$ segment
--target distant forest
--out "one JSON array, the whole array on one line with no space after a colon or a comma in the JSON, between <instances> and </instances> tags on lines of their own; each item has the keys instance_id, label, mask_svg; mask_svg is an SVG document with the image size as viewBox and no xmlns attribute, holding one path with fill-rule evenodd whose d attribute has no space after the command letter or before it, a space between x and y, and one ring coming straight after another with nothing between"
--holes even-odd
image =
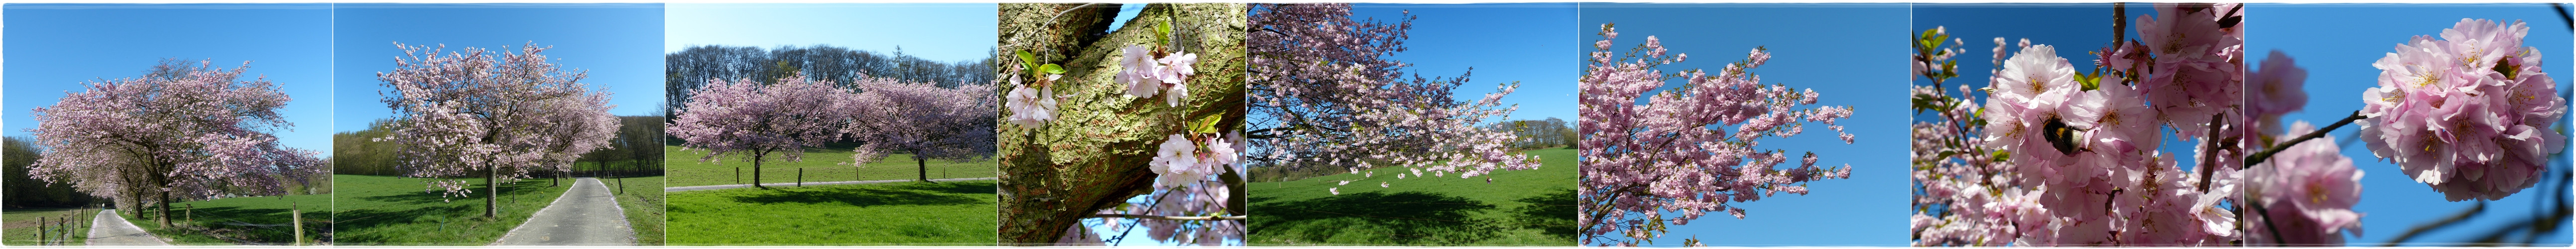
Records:
<instances>
[{"instance_id":1,"label":"distant forest","mask_svg":"<svg viewBox=\"0 0 2576 249\"><path fill-rule=\"evenodd\" d=\"M978 60L947 62L928 60L906 54L899 47L890 54L828 46L787 46L770 49L742 46L701 45L666 55L666 101L672 112L689 100L694 90L713 79L751 79L773 84L779 79L803 73L808 80L827 80L844 87L850 87L850 82L866 77L890 77L906 82L923 82L951 88L967 84L992 84L996 78L992 65L996 62L990 49L985 58ZM677 113L665 113L673 117Z\"/></svg>"}]
</instances>

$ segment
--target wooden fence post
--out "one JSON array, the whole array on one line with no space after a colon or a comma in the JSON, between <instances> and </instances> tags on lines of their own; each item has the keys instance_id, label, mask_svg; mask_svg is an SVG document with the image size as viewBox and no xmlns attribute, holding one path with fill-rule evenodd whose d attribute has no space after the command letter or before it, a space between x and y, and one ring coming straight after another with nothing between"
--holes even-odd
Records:
<instances>
[{"instance_id":1,"label":"wooden fence post","mask_svg":"<svg viewBox=\"0 0 2576 249\"><path fill-rule=\"evenodd\" d=\"M39 226L36 232L38 236L38 245L44 245L49 243L48 237L51 232L46 229L48 224L45 220L49 217L39 217L40 221L38 223Z\"/></svg>"},{"instance_id":2,"label":"wooden fence post","mask_svg":"<svg viewBox=\"0 0 2576 249\"><path fill-rule=\"evenodd\" d=\"M741 168L739 167L735 167L734 170L734 183L737 184L741 184Z\"/></svg>"},{"instance_id":3,"label":"wooden fence post","mask_svg":"<svg viewBox=\"0 0 2576 249\"><path fill-rule=\"evenodd\" d=\"M300 212L300 205L292 204L290 209L291 217L290 223L293 223L294 235L294 240L291 245L299 246L303 245L304 239L304 232Z\"/></svg>"}]
</instances>

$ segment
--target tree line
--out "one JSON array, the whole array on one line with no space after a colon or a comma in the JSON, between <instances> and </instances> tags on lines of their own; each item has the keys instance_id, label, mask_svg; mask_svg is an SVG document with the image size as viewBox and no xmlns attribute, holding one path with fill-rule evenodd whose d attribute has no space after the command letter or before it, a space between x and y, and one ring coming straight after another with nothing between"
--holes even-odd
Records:
<instances>
[{"instance_id":1,"label":"tree line","mask_svg":"<svg viewBox=\"0 0 2576 249\"><path fill-rule=\"evenodd\" d=\"M946 89L969 84L990 84L997 79L992 66L995 62L992 53L980 60L945 62L920 58L904 53L900 47L890 54L825 45L805 47L785 46L768 49L746 46L701 45L666 55L666 106L683 106L696 91L711 80L751 79L766 84L775 84L780 79L801 75L805 80L834 82L838 88L855 89L853 85L864 77L889 78L902 82L927 82ZM666 117L678 114L666 111Z\"/></svg>"}]
</instances>

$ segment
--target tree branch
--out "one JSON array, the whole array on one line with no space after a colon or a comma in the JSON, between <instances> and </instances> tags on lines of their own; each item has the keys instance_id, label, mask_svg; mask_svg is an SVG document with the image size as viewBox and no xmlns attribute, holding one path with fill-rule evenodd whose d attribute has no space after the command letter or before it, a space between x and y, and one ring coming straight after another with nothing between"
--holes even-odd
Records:
<instances>
[{"instance_id":1,"label":"tree branch","mask_svg":"<svg viewBox=\"0 0 2576 249\"><path fill-rule=\"evenodd\" d=\"M2486 202L2480 201L2470 208L2452 216L2432 222L2420 224L2416 225L2406 232L2387 242L2381 246L2397 246L2419 235L2460 223L2482 212L2486 206Z\"/></svg>"},{"instance_id":2,"label":"tree branch","mask_svg":"<svg viewBox=\"0 0 2576 249\"><path fill-rule=\"evenodd\" d=\"M2352 115L2348 116L2343 119L2312 132L2281 143L2272 145L2271 147L2250 156L2246 158L2245 167L2249 169L2263 162L2273 155L2299 143L2324 136L2334 130L2358 120L2366 117L2361 115L2359 111L2355 111Z\"/></svg>"}]
</instances>

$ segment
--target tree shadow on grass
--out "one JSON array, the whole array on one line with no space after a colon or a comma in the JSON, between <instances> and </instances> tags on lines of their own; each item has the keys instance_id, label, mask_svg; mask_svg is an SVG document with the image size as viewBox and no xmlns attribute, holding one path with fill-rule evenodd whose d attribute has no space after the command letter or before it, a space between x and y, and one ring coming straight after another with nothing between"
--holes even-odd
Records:
<instances>
[{"instance_id":1,"label":"tree shadow on grass","mask_svg":"<svg viewBox=\"0 0 2576 249\"><path fill-rule=\"evenodd\" d=\"M1389 241L1398 244L1461 244L1492 236L1501 228L1473 216L1496 206L1471 199L1435 193L1413 191L1393 193L1367 192L1344 194L1328 197L1279 203L1261 202L1275 199L1260 198L1251 209L1261 211L1261 217L1251 220L1249 235L1262 237L1273 236L1289 236L1290 238L1261 238L1265 241L1294 241L1310 243L1332 241L1339 232L1319 231L1352 228L1363 226L1385 228Z\"/></svg>"},{"instance_id":2,"label":"tree shadow on grass","mask_svg":"<svg viewBox=\"0 0 2576 249\"><path fill-rule=\"evenodd\" d=\"M1547 235L1553 236L1570 241L1574 240L1576 235L1574 217L1578 214L1577 207L1576 192L1567 188L1557 188L1546 191L1542 194L1514 200L1528 205L1515 208L1510 212L1523 228L1541 230Z\"/></svg>"},{"instance_id":3,"label":"tree shadow on grass","mask_svg":"<svg viewBox=\"0 0 2576 249\"><path fill-rule=\"evenodd\" d=\"M489 220L480 220L485 205L482 199L487 198L479 182L470 185L477 193L466 197L450 198L431 191L410 192L396 195L359 197L355 199L370 201L399 203L406 205L431 205L427 207L395 210L383 209L340 209L331 217L338 219L329 228L337 243L343 245L378 245L394 241L417 241L421 232L460 233L474 225ZM519 193L547 188L545 181L520 181L499 186L499 193ZM429 231L417 231L391 228L417 224L432 224ZM466 241L447 241L437 243L479 243ZM536 197L549 202L557 196ZM503 196L505 209L508 196ZM357 233L340 233L346 231Z\"/></svg>"},{"instance_id":4,"label":"tree shadow on grass","mask_svg":"<svg viewBox=\"0 0 2576 249\"><path fill-rule=\"evenodd\" d=\"M457 197L453 198L443 195L440 191L430 190L424 186L420 191L396 195L357 197L361 200L380 202L392 202L413 205L447 203L467 199L477 199L477 203L486 196L480 195L470 195L466 197ZM545 181L521 181L513 183L506 183L499 186L500 193L517 193L535 189L548 188ZM469 180L469 189L478 193L486 191L478 180ZM569 184L557 187L569 188ZM548 196L544 198L551 200L554 196Z\"/></svg>"},{"instance_id":5,"label":"tree shadow on grass","mask_svg":"<svg viewBox=\"0 0 2576 249\"><path fill-rule=\"evenodd\" d=\"M183 222L178 219L194 219L190 233L201 233L235 243L242 243L268 245L282 245L294 242L294 224L289 223L292 219L291 209L276 208L204 207L191 210L174 209L174 222ZM331 239L321 237L331 230L328 223L308 222L304 228L307 238L322 241L328 241ZM308 220L314 220L314 215L328 215L313 209L306 209Z\"/></svg>"},{"instance_id":6,"label":"tree shadow on grass","mask_svg":"<svg viewBox=\"0 0 2576 249\"><path fill-rule=\"evenodd\" d=\"M836 203L862 207L896 205L938 206L957 205L979 205L991 202L992 198L975 198L972 194L996 194L993 183L980 183L902 183L889 186L864 185L858 186L842 186L811 188L781 188L732 197L733 201L754 204L799 203L805 204Z\"/></svg>"},{"instance_id":7,"label":"tree shadow on grass","mask_svg":"<svg viewBox=\"0 0 2576 249\"><path fill-rule=\"evenodd\" d=\"M456 232L454 230L468 229L464 226L474 217L452 215L472 212L472 215L479 216L482 207L478 204L470 206L456 205L403 210L382 210L372 209L344 210L335 214L339 220L334 224L336 240L341 245L376 245L418 236L407 232ZM447 227L442 227L435 231L398 231L387 227L426 223L438 223L443 221L457 224Z\"/></svg>"}]
</instances>

